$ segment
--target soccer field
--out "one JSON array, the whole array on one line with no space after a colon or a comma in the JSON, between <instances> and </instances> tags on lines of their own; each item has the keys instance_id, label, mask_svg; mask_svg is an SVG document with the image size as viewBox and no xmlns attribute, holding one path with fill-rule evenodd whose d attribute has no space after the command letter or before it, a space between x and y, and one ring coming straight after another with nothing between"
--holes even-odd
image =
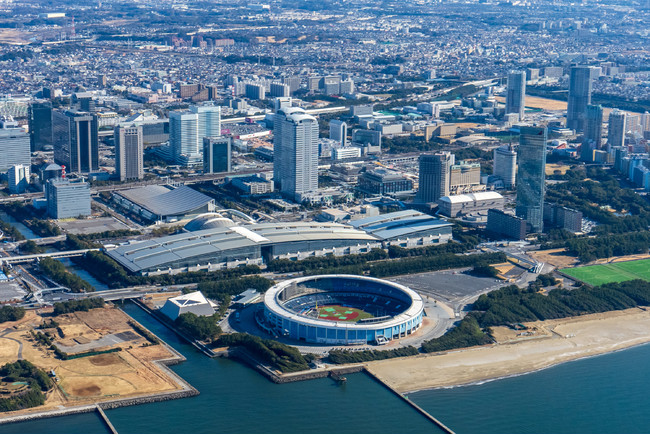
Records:
<instances>
[{"instance_id":1,"label":"soccer field","mask_svg":"<svg viewBox=\"0 0 650 435\"><path fill-rule=\"evenodd\" d=\"M650 259L630 261L607 264L578 267L574 268L562 269L561 272L578 280L594 286L614 282L619 282L640 279L650 281Z\"/></svg>"}]
</instances>

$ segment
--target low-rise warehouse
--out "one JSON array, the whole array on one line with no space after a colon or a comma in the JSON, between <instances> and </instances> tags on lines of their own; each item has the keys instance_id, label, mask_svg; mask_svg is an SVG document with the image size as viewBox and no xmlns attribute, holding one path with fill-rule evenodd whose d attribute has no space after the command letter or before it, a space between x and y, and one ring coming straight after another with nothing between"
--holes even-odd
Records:
<instances>
[{"instance_id":1,"label":"low-rise warehouse","mask_svg":"<svg viewBox=\"0 0 650 435\"><path fill-rule=\"evenodd\" d=\"M161 221L170 222L208 212L215 211L215 200L185 185L180 187L151 185L144 187L114 192L113 199L119 206L138 215L148 221Z\"/></svg>"},{"instance_id":2,"label":"low-rise warehouse","mask_svg":"<svg viewBox=\"0 0 650 435\"><path fill-rule=\"evenodd\" d=\"M493 209L503 209L504 205L504 200L503 196L496 192L488 191L457 195L445 196L438 199L440 214L451 217Z\"/></svg>"}]
</instances>

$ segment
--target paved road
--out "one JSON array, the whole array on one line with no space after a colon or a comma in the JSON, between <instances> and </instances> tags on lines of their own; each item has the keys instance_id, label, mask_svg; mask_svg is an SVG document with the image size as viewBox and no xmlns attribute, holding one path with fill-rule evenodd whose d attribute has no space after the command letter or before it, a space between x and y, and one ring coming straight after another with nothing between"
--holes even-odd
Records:
<instances>
[{"instance_id":1,"label":"paved road","mask_svg":"<svg viewBox=\"0 0 650 435\"><path fill-rule=\"evenodd\" d=\"M20 341L16 339L10 337L6 337L6 335L14 330L10 328L6 328L0 335L0 338L4 338L15 342L19 344L19 349L17 354L17 358L18 360L22 360L23 358L22 353L23 347L23 343Z\"/></svg>"}]
</instances>

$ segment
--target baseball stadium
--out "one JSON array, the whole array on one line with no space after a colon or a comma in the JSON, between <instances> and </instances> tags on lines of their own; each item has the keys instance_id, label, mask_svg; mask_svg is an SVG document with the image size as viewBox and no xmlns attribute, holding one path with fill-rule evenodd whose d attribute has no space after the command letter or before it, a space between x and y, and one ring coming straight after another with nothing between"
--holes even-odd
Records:
<instances>
[{"instance_id":1,"label":"baseball stadium","mask_svg":"<svg viewBox=\"0 0 650 435\"><path fill-rule=\"evenodd\" d=\"M424 303L421 297L415 292L407 287L384 280L369 277L349 275L323 275L291 279L280 283L267 290L264 299L264 312L267 325L274 334L308 342L332 345L359 344L386 344L389 340L408 336L422 325Z\"/></svg>"}]
</instances>

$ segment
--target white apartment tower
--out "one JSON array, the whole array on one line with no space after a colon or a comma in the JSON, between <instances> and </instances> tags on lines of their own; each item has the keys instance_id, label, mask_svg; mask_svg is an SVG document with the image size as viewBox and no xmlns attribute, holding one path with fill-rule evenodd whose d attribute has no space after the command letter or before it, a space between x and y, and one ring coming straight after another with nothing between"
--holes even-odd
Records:
<instances>
[{"instance_id":1,"label":"white apartment tower","mask_svg":"<svg viewBox=\"0 0 650 435\"><path fill-rule=\"evenodd\" d=\"M506 188L510 189L515 186L516 178L516 168L517 154L512 145L496 148L494 151L494 163L493 174L501 178L503 181Z\"/></svg>"},{"instance_id":2,"label":"white apartment tower","mask_svg":"<svg viewBox=\"0 0 650 435\"><path fill-rule=\"evenodd\" d=\"M274 179L276 186L284 196L296 201L302 201L303 195L317 191L318 187L318 140L319 132L318 121L313 116L307 115L303 109L292 107L280 109L276 114L274 121Z\"/></svg>"},{"instance_id":3,"label":"white apartment tower","mask_svg":"<svg viewBox=\"0 0 650 435\"><path fill-rule=\"evenodd\" d=\"M209 105L205 105L201 106L191 106L189 111L198 115L198 123L199 143L202 144L202 139L205 137L217 137L221 136L221 110L219 106Z\"/></svg>"},{"instance_id":4,"label":"white apartment tower","mask_svg":"<svg viewBox=\"0 0 650 435\"><path fill-rule=\"evenodd\" d=\"M144 149L143 142L143 126L129 125L131 126L116 126L114 130L115 144L115 156L116 173L121 181L141 179L144 177L143 158L143 153Z\"/></svg>"}]
</instances>

